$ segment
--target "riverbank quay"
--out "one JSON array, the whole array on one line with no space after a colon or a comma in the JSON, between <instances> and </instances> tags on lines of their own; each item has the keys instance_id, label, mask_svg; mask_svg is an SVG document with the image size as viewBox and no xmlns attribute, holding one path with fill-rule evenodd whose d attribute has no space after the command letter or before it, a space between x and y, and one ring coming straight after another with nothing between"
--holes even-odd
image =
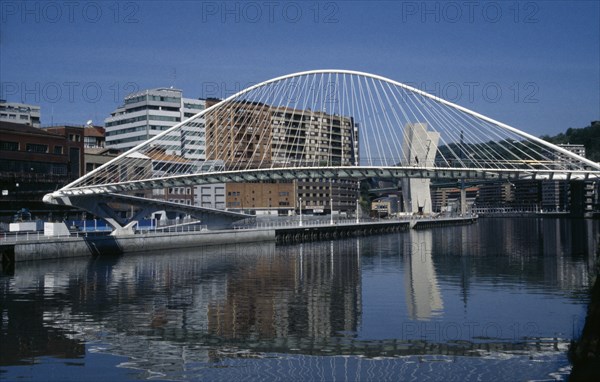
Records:
<instances>
[{"instance_id":1,"label":"riverbank quay","mask_svg":"<svg viewBox=\"0 0 600 382\"><path fill-rule=\"evenodd\" d=\"M583 214L574 213L566 211L546 211L531 209L533 210L523 210L508 208L475 208L473 212L481 218L560 218L580 219L582 218L589 219L600 219L600 213L595 212Z\"/></svg>"},{"instance_id":2,"label":"riverbank quay","mask_svg":"<svg viewBox=\"0 0 600 382\"><path fill-rule=\"evenodd\" d=\"M122 255L128 253L140 253L152 251L165 251L178 249L271 241L275 241L275 231L271 229L257 229L253 230L236 230L202 231L186 230L182 232L148 232L125 236L119 236L82 234L66 237L50 237L30 235L29 240L0 241L0 248L2 252L2 262L3 270L10 269L14 264L19 262L78 257L89 257L103 255Z\"/></svg>"},{"instance_id":3,"label":"riverbank quay","mask_svg":"<svg viewBox=\"0 0 600 382\"><path fill-rule=\"evenodd\" d=\"M307 225L290 227L276 228L276 233L277 243L295 243L309 241L328 240L348 237L363 236L396 232L408 231L410 229L424 229L445 226L472 224L478 219L474 216L467 217L424 218L405 220L388 220L361 222L354 222L348 221L331 224Z\"/></svg>"},{"instance_id":4,"label":"riverbank quay","mask_svg":"<svg viewBox=\"0 0 600 382\"><path fill-rule=\"evenodd\" d=\"M422 217L405 220L382 220L357 222L350 220L329 222L319 221L306 221L295 225L289 224L264 225L226 230L211 231L204 228L185 225L164 230L142 230L132 235L112 236L105 233L98 234L78 232L62 237L47 237L40 233L32 233L0 237L0 246L3 270L14 268L14 264L19 262L76 257L90 257L104 255L118 255L199 247L259 242L275 241L281 243L326 240L356 236L361 236L406 231L410 229L424 229L442 226L473 224L477 219L476 215L467 217L446 217L428 218Z\"/></svg>"},{"instance_id":5,"label":"riverbank quay","mask_svg":"<svg viewBox=\"0 0 600 382\"><path fill-rule=\"evenodd\" d=\"M384 221L382 222L354 223L345 223L329 225L318 225L300 226L281 228L275 229L277 243L296 243L310 241L328 240L356 236L362 236L386 233L406 231L410 229L410 221Z\"/></svg>"}]
</instances>

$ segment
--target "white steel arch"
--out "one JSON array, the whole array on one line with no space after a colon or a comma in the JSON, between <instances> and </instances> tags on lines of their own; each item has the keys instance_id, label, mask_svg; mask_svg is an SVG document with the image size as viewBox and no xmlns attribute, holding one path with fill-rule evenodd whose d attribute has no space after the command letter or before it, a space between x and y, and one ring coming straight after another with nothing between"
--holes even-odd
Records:
<instances>
[{"instance_id":1,"label":"white steel arch","mask_svg":"<svg viewBox=\"0 0 600 382\"><path fill-rule=\"evenodd\" d=\"M291 177L322 177L325 173L338 177L360 178L380 169L395 177L451 178L462 177L503 178L553 178L586 179L599 177L600 165L518 129L405 84L374 74L348 70L312 70L285 75L256 84L226 98L126 152L47 197L47 202L64 195L88 194L167 187L177 184L196 184L222 182L231 179L283 179L286 172ZM185 137L181 130L183 126L196 126L200 117L206 119L206 134L212 150L203 162L188 161L178 145ZM325 122L327 130L315 130L321 139L313 139L307 135L310 129L322 128ZM435 156L424 152L436 147ZM288 131L276 136L278 130ZM170 141L166 146L157 142ZM334 96L330 101L328 91Z\"/></svg>"}]
</instances>

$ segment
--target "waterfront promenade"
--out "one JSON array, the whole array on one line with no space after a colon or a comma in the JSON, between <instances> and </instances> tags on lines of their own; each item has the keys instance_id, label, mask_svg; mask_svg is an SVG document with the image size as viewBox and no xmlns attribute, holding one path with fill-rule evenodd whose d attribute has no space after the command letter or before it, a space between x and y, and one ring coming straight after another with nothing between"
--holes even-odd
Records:
<instances>
[{"instance_id":1,"label":"waterfront promenade","mask_svg":"<svg viewBox=\"0 0 600 382\"><path fill-rule=\"evenodd\" d=\"M476 221L477 216L457 217L432 217L413 216L400 219L370 219L366 220L346 219L319 219L260 221L239 225L227 230L208 230L205 225L187 222L165 226L150 226L138 228L133 235L111 236L105 231L78 231L62 236L44 236L44 232L4 233L0 238L0 250L2 254L3 268L8 268L17 262L73 257L80 257L106 255L117 255L159 250L170 250L203 246L235 244L268 241L284 243L334 239L355 236L362 236L427 228L438 226L470 224Z\"/></svg>"}]
</instances>

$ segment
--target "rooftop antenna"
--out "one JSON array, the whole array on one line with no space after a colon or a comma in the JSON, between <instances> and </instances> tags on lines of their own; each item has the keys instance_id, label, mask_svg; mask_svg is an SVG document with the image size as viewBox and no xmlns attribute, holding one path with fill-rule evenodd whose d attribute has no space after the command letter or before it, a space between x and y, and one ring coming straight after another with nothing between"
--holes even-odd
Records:
<instances>
[{"instance_id":1,"label":"rooftop antenna","mask_svg":"<svg viewBox=\"0 0 600 382\"><path fill-rule=\"evenodd\" d=\"M176 68L177 67L172 67L172 72L171 74L173 83L172 81L172 84L174 84L170 87L172 90L176 82L177 77Z\"/></svg>"}]
</instances>

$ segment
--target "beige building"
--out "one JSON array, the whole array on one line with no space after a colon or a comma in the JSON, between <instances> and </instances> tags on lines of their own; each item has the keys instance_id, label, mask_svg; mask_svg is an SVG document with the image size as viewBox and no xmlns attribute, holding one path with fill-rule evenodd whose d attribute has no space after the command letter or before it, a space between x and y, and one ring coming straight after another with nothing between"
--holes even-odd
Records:
<instances>
[{"instance_id":1,"label":"beige building","mask_svg":"<svg viewBox=\"0 0 600 382\"><path fill-rule=\"evenodd\" d=\"M461 189L456 187L445 187L441 188L434 188L431 193L432 195L432 204L435 212L458 212L461 208ZM476 186L472 186L465 188L465 200L466 204L465 208L468 210L472 206L476 199L480 188Z\"/></svg>"},{"instance_id":2,"label":"beige building","mask_svg":"<svg viewBox=\"0 0 600 382\"><path fill-rule=\"evenodd\" d=\"M296 208L294 193L295 183L293 182L284 183L280 182L276 183L230 183L226 185L226 205L228 209L239 209L243 210L248 209L269 209L280 210L285 213Z\"/></svg>"},{"instance_id":3,"label":"beige building","mask_svg":"<svg viewBox=\"0 0 600 382\"><path fill-rule=\"evenodd\" d=\"M308 110L300 110L277 108L272 110L272 116L271 125L273 138L271 146L273 162L279 166L301 165L312 166L347 166L356 165L358 158L358 134L352 118Z\"/></svg>"},{"instance_id":4,"label":"beige building","mask_svg":"<svg viewBox=\"0 0 600 382\"><path fill-rule=\"evenodd\" d=\"M120 152L118 150L106 148L86 148L84 156L85 158L85 172L88 173L103 165L118 156Z\"/></svg>"},{"instance_id":5,"label":"beige building","mask_svg":"<svg viewBox=\"0 0 600 382\"><path fill-rule=\"evenodd\" d=\"M206 160L223 161L226 170L236 170L279 167L350 166L358 164L358 131L351 117L334 115L322 112L275 107L260 103L235 102L206 116ZM342 179L301 179L292 183L283 183L280 191L275 183L249 183L244 187L228 184L226 188L226 205L228 209L277 209L280 214L287 214L295 210L298 214L300 207L304 212L321 213L355 211L358 194L357 181ZM206 107L216 104L219 100L206 100ZM279 192L288 193L281 199L274 198Z\"/></svg>"},{"instance_id":6,"label":"beige building","mask_svg":"<svg viewBox=\"0 0 600 382\"><path fill-rule=\"evenodd\" d=\"M271 160L271 144L272 140L271 121L271 106L255 103L235 102L218 109L206 116L206 160L223 160L226 170L234 170L270 166ZM207 107L212 106L217 100L206 100Z\"/></svg>"}]
</instances>

